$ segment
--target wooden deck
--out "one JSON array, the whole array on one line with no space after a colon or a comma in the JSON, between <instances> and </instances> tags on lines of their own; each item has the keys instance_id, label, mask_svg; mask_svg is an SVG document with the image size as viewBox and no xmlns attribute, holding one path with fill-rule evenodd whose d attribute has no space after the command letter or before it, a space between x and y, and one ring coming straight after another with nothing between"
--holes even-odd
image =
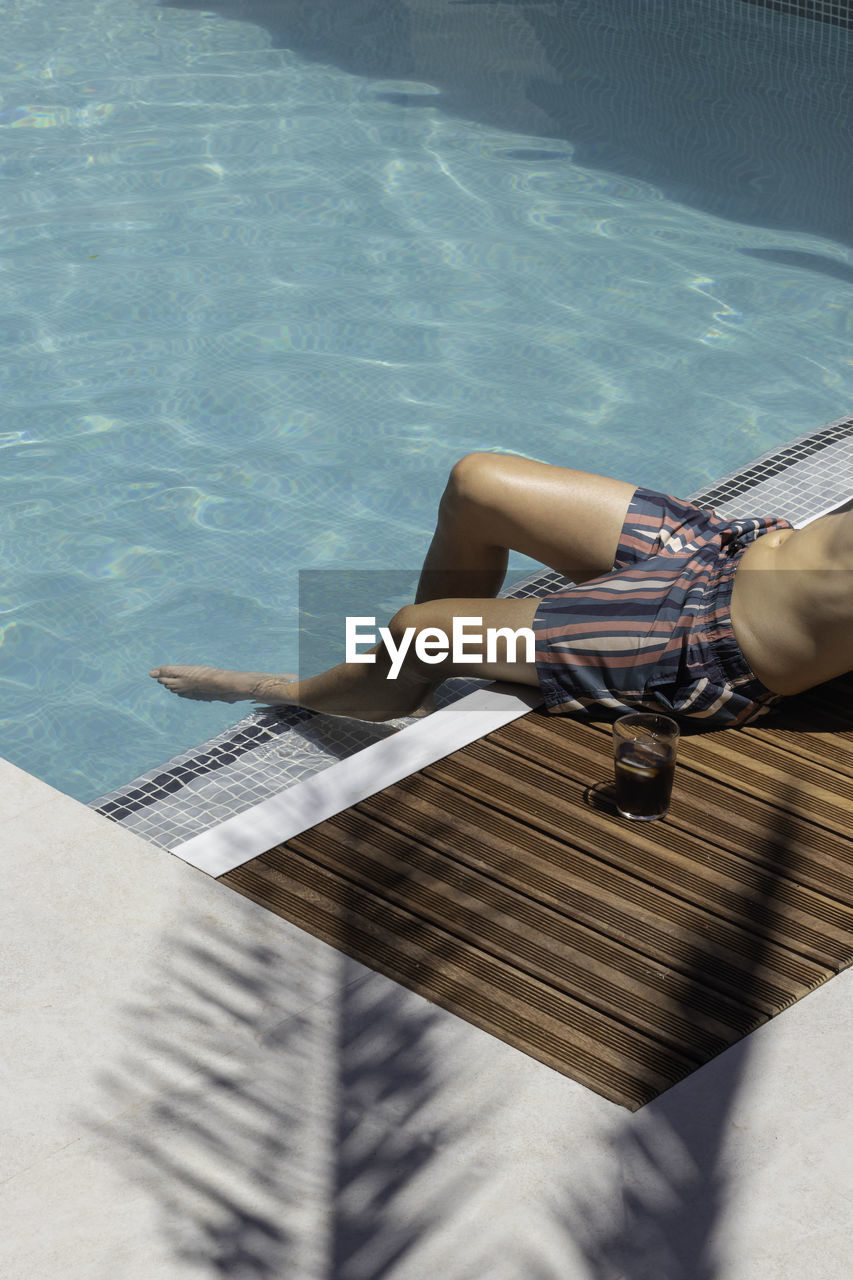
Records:
<instances>
[{"instance_id":1,"label":"wooden deck","mask_svg":"<svg viewBox=\"0 0 853 1280\"><path fill-rule=\"evenodd\" d=\"M593 787L612 778L611 728L533 712L220 877L223 882L365 964L621 1105L635 1110L853 962L853 679L846 677L791 701L774 725L682 737L672 807L666 820L642 825L621 819Z\"/></svg>"}]
</instances>

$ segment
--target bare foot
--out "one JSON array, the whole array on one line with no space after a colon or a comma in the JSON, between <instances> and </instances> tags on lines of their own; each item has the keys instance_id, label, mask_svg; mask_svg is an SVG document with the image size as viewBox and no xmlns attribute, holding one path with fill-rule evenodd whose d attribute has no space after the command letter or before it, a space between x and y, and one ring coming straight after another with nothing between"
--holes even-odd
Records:
<instances>
[{"instance_id":1,"label":"bare foot","mask_svg":"<svg viewBox=\"0 0 853 1280\"><path fill-rule=\"evenodd\" d=\"M206 666L163 666L152 669L149 674L168 690L188 699L210 701L221 701L232 703L244 700L252 700L258 697L260 683L269 681L271 677L263 673L230 671ZM284 684L296 680L296 675L283 675L274 678Z\"/></svg>"}]
</instances>

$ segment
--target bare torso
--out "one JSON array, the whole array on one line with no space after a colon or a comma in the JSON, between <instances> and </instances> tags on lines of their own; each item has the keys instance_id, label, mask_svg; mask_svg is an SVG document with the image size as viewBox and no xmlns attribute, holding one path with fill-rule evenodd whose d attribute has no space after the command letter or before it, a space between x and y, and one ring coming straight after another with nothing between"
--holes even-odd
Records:
<instances>
[{"instance_id":1,"label":"bare torso","mask_svg":"<svg viewBox=\"0 0 853 1280\"><path fill-rule=\"evenodd\" d=\"M853 669L853 510L848 509L822 518L798 530L778 530L754 541L744 553L735 576L731 610L733 630L746 660L760 681L775 694L793 695Z\"/></svg>"}]
</instances>

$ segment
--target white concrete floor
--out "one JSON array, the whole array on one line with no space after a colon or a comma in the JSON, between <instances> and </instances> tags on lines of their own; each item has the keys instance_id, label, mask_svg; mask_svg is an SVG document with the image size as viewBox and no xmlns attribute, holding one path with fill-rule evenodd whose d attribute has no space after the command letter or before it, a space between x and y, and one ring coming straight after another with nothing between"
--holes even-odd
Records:
<instances>
[{"instance_id":1,"label":"white concrete floor","mask_svg":"<svg viewBox=\"0 0 853 1280\"><path fill-rule=\"evenodd\" d=\"M0 762L0 818L3 822L2 974L4 978L0 1180L0 1274L7 1280L183 1280L219 1277L303 1280L654 1280L847 1280L853 1275L850 1016L851 973L838 977L633 1115L345 958L182 862L6 763Z\"/></svg>"}]
</instances>

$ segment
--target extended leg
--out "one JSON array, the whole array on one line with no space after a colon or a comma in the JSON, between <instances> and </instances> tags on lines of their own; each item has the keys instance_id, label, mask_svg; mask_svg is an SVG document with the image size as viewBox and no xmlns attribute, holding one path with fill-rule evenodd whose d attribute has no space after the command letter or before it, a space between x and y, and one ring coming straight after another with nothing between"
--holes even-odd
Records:
<instances>
[{"instance_id":1,"label":"extended leg","mask_svg":"<svg viewBox=\"0 0 853 1280\"><path fill-rule=\"evenodd\" d=\"M186 697L232 701L253 699L265 705L299 705L317 711L369 720L384 720L407 715L419 707L430 690L452 675L464 675L536 685L536 666L522 641L514 652L507 636L494 636L494 656L488 661L487 631L532 629L537 600L452 598L407 606L396 614L389 625L395 651L401 651L408 632L408 645L398 673L391 678L393 653L382 644L374 646L374 663L343 663L319 675L300 681L284 676L222 671L213 668L157 667L150 674L172 691ZM451 639L456 616L481 620L482 627L469 626L466 650L476 662L454 662L452 652L438 662L424 661L417 653L418 634L439 631Z\"/></svg>"}]
</instances>

